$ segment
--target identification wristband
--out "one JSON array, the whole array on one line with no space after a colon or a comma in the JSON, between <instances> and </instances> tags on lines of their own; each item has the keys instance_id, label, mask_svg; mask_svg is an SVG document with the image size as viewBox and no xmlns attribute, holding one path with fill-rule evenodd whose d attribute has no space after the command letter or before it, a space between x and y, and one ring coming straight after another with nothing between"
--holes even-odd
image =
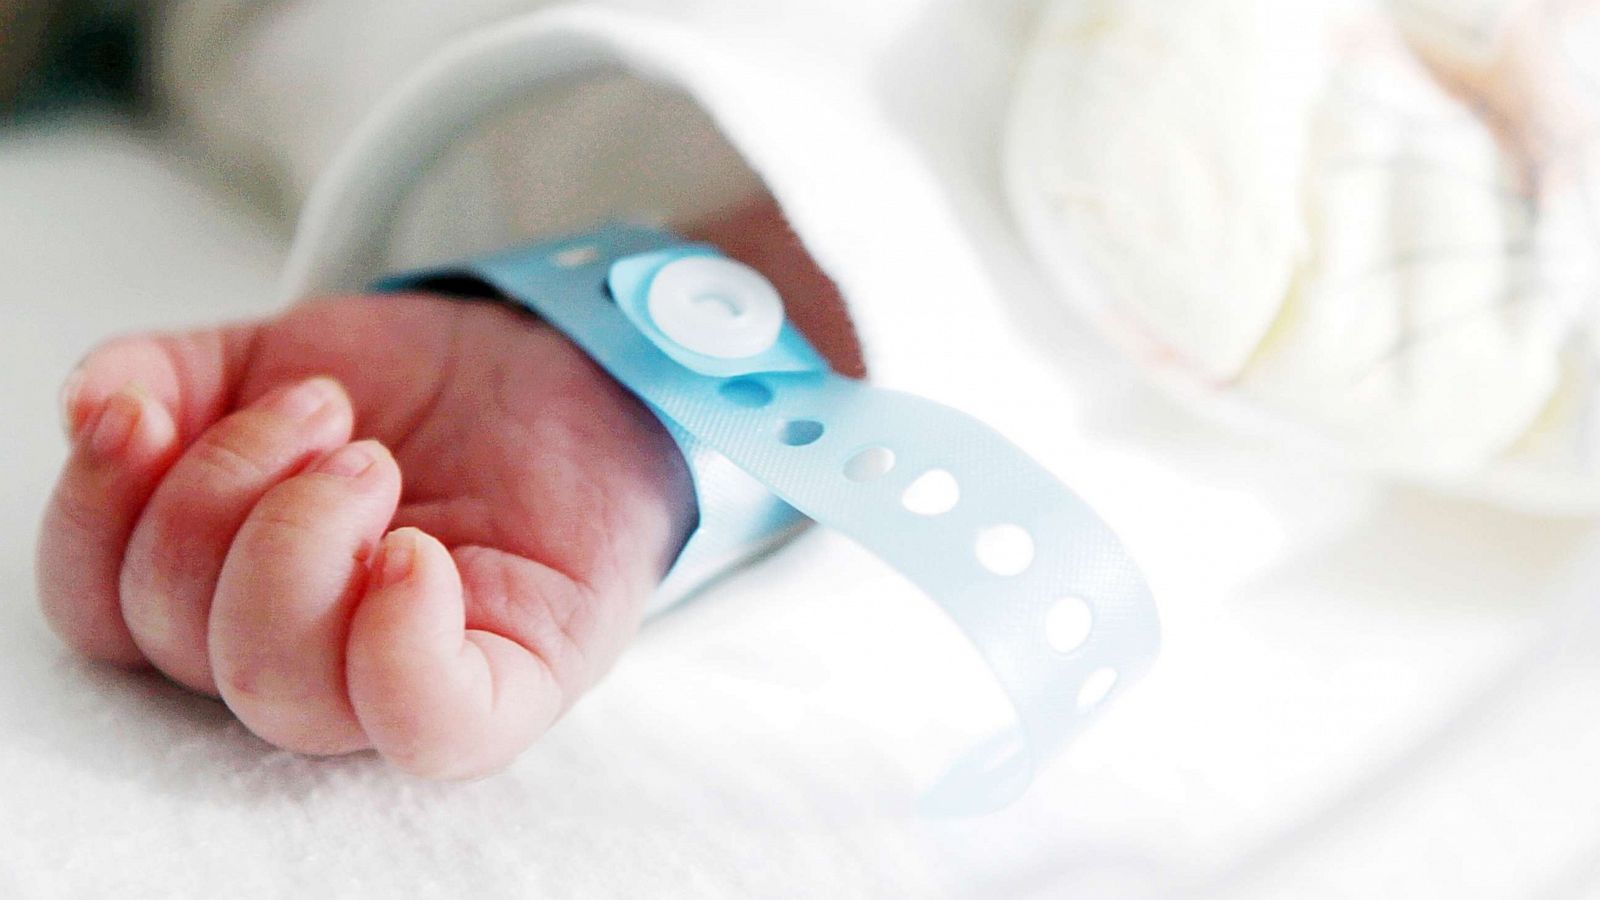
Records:
<instances>
[{"instance_id":1,"label":"identification wristband","mask_svg":"<svg viewBox=\"0 0 1600 900\"><path fill-rule=\"evenodd\" d=\"M375 287L392 292L469 279L481 282L559 330L659 417L683 451L695 483L701 521L662 586L669 600L758 547L781 539L806 517L853 539L896 569L945 610L986 661L1015 710L1015 725L965 754L924 799L925 808L942 812L977 812L998 808L1023 793L1036 771L1153 661L1159 641L1155 607L1143 577L1115 535L1085 503L1025 453L976 419L927 399L837 375L786 319L781 298L762 275L705 244L689 243L666 231L631 225L611 225L587 234L385 279Z\"/></svg>"}]
</instances>

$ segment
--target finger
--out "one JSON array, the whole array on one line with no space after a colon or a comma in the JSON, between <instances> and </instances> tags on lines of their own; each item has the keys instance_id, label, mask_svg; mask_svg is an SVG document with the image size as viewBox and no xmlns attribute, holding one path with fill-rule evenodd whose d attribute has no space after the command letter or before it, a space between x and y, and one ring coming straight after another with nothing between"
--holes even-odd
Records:
<instances>
[{"instance_id":1,"label":"finger","mask_svg":"<svg viewBox=\"0 0 1600 900\"><path fill-rule=\"evenodd\" d=\"M504 767L556 720L570 692L555 668L528 646L490 631L467 627L463 581L456 561L441 543L414 528L402 528L384 538L368 587L352 618L346 672L351 704L373 746L401 768L424 777L449 778L475 777ZM572 584L546 569L545 587L555 591L572 590Z\"/></svg>"},{"instance_id":2,"label":"finger","mask_svg":"<svg viewBox=\"0 0 1600 900\"><path fill-rule=\"evenodd\" d=\"M71 647L89 657L123 665L136 665L145 661L123 621L118 602L118 576L127 539L157 479L175 457L178 447L176 428L166 408L137 385L129 385L111 395L80 424L72 451L47 507L37 550L38 590L42 609L53 630Z\"/></svg>"},{"instance_id":3,"label":"finger","mask_svg":"<svg viewBox=\"0 0 1600 900\"><path fill-rule=\"evenodd\" d=\"M360 441L334 451L306 471L272 488L255 507L235 537L218 581L209 623L211 667L221 696L238 718L257 735L282 748L305 753L343 753L368 746L345 692L344 661L350 614L366 580L366 562L387 528L400 496L400 472L388 452L376 441Z\"/></svg>"},{"instance_id":4,"label":"finger","mask_svg":"<svg viewBox=\"0 0 1600 900\"><path fill-rule=\"evenodd\" d=\"M115 339L92 350L67 379L61 394L62 413L69 436L79 434L88 420L95 417L109 397L130 384L138 384L167 411L177 427L180 442L186 444L225 414L241 379L260 325L251 323L170 334L136 336Z\"/></svg>"},{"instance_id":5,"label":"finger","mask_svg":"<svg viewBox=\"0 0 1600 900\"><path fill-rule=\"evenodd\" d=\"M173 679L201 692L216 693L207 650L207 619L218 576L234 536L252 509L267 491L310 461L349 441L353 412L343 390L330 378L312 378L271 392L246 409L231 414L201 434L175 462L152 494L129 540L120 579L121 609L130 634L147 659Z\"/></svg>"},{"instance_id":6,"label":"finger","mask_svg":"<svg viewBox=\"0 0 1600 900\"><path fill-rule=\"evenodd\" d=\"M93 658L131 666L144 660L122 620L118 596L118 578L127 541L147 499L183 444L185 430L194 431L217 416L241 370L255 326L235 326L181 334L122 338L95 349L69 376L61 391L62 416L72 449L46 510L36 551L39 600L47 620L68 645Z\"/></svg>"}]
</instances>

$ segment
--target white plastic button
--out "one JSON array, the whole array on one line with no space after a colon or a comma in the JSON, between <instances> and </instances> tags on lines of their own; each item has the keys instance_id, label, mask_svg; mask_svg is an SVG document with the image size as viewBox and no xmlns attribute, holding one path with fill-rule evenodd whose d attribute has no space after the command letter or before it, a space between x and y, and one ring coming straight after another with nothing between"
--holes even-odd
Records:
<instances>
[{"instance_id":1,"label":"white plastic button","mask_svg":"<svg viewBox=\"0 0 1600 900\"><path fill-rule=\"evenodd\" d=\"M767 351L776 343L784 320L783 304L774 287L756 270L730 259L706 256L680 259L663 266L653 278L648 289L647 308L652 321L666 336L689 351L721 359L742 359Z\"/></svg>"}]
</instances>

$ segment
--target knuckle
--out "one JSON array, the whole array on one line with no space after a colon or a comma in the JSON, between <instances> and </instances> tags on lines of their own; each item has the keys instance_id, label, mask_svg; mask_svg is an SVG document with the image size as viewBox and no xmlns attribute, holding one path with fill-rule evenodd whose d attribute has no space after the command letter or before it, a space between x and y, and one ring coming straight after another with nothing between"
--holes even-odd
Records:
<instances>
[{"instance_id":1,"label":"knuckle","mask_svg":"<svg viewBox=\"0 0 1600 900\"><path fill-rule=\"evenodd\" d=\"M243 428L217 429L205 435L191 448L190 453L197 464L204 470L229 481L240 482L258 482L271 476L270 462L262 458L252 445L252 439L243 432Z\"/></svg>"},{"instance_id":2,"label":"knuckle","mask_svg":"<svg viewBox=\"0 0 1600 900\"><path fill-rule=\"evenodd\" d=\"M254 541L269 541L274 547L288 553L299 553L311 548L320 549L336 545L344 538L343 512L349 497L338 489L304 476L299 476L282 481L268 490L251 512L245 526Z\"/></svg>"},{"instance_id":3,"label":"knuckle","mask_svg":"<svg viewBox=\"0 0 1600 900\"><path fill-rule=\"evenodd\" d=\"M235 652L232 659L218 663L216 677L223 694L236 714L249 725L255 726L271 720L273 712L285 709L311 712L319 695L318 685L306 677L303 664L289 651L279 653L263 652L261 647L251 651Z\"/></svg>"},{"instance_id":4,"label":"knuckle","mask_svg":"<svg viewBox=\"0 0 1600 900\"><path fill-rule=\"evenodd\" d=\"M451 754L443 751L438 742L429 735L426 723L416 720L416 715L408 711L397 710L392 712L384 727L390 737L383 749L383 755L393 764L404 771L420 777L439 779L448 766Z\"/></svg>"},{"instance_id":5,"label":"knuckle","mask_svg":"<svg viewBox=\"0 0 1600 900\"><path fill-rule=\"evenodd\" d=\"M248 710L241 711L238 707L242 705L249 707L257 706L277 700L292 699L284 696L281 679L273 667L256 662L242 663L235 661L218 674L219 685L234 707L236 713L246 717L250 715Z\"/></svg>"},{"instance_id":6,"label":"knuckle","mask_svg":"<svg viewBox=\"0 0 1600 900\"><path fill-rule=\"evenodd\" d=\"M43 539L58 539L68 542L79 542L106 530L110 527L101 495L71 489L66 484L58 491L53 509L54 515L47 519L42 534Z\"/></svg>"},{"instance_id":7,"label":"knuckle","mask_svg":"<svg viewBox=\"0 0 1600 900\"><path fill-rule=\"evenodd\" d=\"M222 693L230 708L241 723L260 738L284 750L309 755L332 755L350 752L367 744L358 726L335 708L325 688L307 680L301 666L279 659L276 663L250 663L232 668L220 678Z\"/></svg>"},{"instance_id":8,"label":"knuckle","mask_svg":"<svg viewBox=\"0 0 1600 900\"><path fill-rule=\"evenodd\" d=\"M311 514L311 508L295 494L287 491L290 486L286 483L268 494L251 514L251 527L285 538L320 540L325 537L319 527L320 521ZM316 507L319 513L326 515L329 510L326 504Z\"/></svg>"}]
</instances>

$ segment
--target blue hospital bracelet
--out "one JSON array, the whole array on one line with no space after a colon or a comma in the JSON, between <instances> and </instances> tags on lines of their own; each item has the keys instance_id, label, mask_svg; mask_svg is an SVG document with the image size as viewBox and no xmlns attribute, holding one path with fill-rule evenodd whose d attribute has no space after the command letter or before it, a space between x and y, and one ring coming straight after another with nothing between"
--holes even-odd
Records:
<instances>
[{"instance_id":1,"label":"blue hospital bracelet","mask_svg":"<svg viewBox=\"0 0 1600 900\"><path fill-rule=\"evenodd\" d=\"M379 290L400 290L463 277L480 280L561 331L662 419L689 461L701 507L699 525L665 584L670 585L688 563L712 572L743 548L780 537L805 516L848 536L886 561L943 607L981 654L1014 706L1016 725L964 756L925 800L930 809L973 812L1000 807L1024 791L1037 767L1082 729L1104 701L1148 669L1159 644L1157 619L1147 585L1117 538L1086 504L1018 448L968 415L914 395L876 388L835 374L785 318L780 297L760 274L710 248L643 226L611 225L588 234L386 279ZM750 481L734 503L708 493L718 466Z\"/></svg>"}]
</instances>

